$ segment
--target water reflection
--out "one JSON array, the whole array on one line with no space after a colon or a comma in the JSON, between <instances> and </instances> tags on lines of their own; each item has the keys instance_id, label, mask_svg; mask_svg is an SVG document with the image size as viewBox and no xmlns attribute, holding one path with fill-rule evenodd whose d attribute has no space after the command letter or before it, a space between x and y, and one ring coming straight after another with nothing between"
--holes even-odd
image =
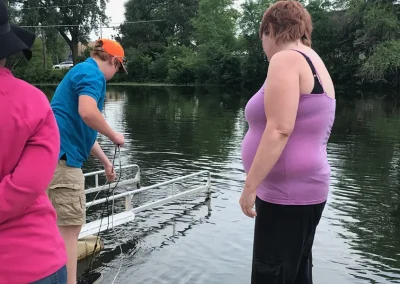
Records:
<instances>
[{"instance_id":1,"label":"water reflection","mask_svg":"<svg viewBox=\"0 0 400 284\"><path fill-rule=\"evenodd\" d=\"M387 107L383 101L375 100L367 100L365 101L356 101L353 106L344 106L338 110L338 121L332 140L331 153L337 157L331 162L335 173L334 198L330 204L336 211L341 224L349 233L343 236L347 240L351 247L360 258L355 264L349 264L347 268L352 269L355 276L365 280L371 278L378 282L369 283L381 283L392 281L399 284L400 248L398 240L400 224L399 193L400 175L399 171L400 145L400 121L397 109Z\"/></svg>"},{"instance_id":2,"label":"water reflection","mask_svg":"<svg viewBox=\"0 0 400 284\"><path fill-rule=\"evenodd\" d=\"M105 274L105 281L111 283L122 260L123 268L118 276L116 283L151 283L249 283L253 221L243 216L237 203L244 180L240 154L241 141L247 129L244 117L244 105L249 98L227 89L182 87L111 87L108 92L104 111L107 121L118 130L126 134L126 145L123 149L123 164L138 163L143 171L143 185L149 185L207 168L212 172L213 187L210 199L203 194L138 215L136 221L110 232L106 238L106 249L99 259L98 264ZM373 99L347 102L339 101L336 120L329 146L329 158L332 168L332 190L315 240L315 283L400 283L400 205L399 201L400 169L400 118L398 108L381 100ZM99 140L111 158L115 147L105 138L100 135ZM102 168L92 157L85 166L85 171ZM162 195L161 190L143 198ZM119 243L122 243L123 257L120 256ZM48 88L47 93L50 99L53 90Z\"/></svg>"},{"instance_id":3,"label":"water reflection","mask_svg":"<svg viewBox=\"0 0 400 284\"><path fill-rule=\"evenodd\" d=\"M127 103L125 107L127 126L128 132L133 134L137 141L151 143L151 147L147 147L141 151L141 155L155 151L159 153L176 154L178 159L187 159L188 161L202 157L207 160L211 159L215 162L224 160L229 152L229 148L223 147L232 140L232 134L235 126L231 122L237 115L239 109L240 97L232 97L228 104L223 94L210 92L202 88L197 88L193 95L193 88L160 88L136 87L127 97ZM151 163L163 163L163 156ZM211 135L217 132L221 135Z\"/></svg>"}]
</instances>

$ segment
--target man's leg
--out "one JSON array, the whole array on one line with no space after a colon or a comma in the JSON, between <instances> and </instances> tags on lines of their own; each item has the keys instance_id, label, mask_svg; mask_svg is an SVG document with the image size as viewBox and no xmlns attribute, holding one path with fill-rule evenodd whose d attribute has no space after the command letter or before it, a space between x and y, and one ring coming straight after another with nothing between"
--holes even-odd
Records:
<instances>
[{"instance_id":1,"label":"man's leg","mask_svg":"<svg viewBox=\"0 0 400 284\"><path fill-rule=\"evenodd\" d=\"M58 165L52 181L49 188L48 193L50 199L57 213L57 223L61 234L64 240L68 257L67 266L67 284L77 284L77 253L78 239L81 228L86 221L86 209L85 205L86 201L84 189L84 183L85 179L82 170L79 168L74 168L67 166L65 161L61 160Z\"/></svg>"},{"instance_id":2,"label":"man's leg","mask_svg":"<svg viewBox=\"0 0 400 284\"><path fill-rule=\"evenodd\" d=\"M78 226L59 226L60 232L64 240L68 257L67 266L67 271L68 275L67 278L67 284L76 284L77 280L77 261L78 257L77 253L78 237L82 226Z\"/></svg>"}]
</instances>

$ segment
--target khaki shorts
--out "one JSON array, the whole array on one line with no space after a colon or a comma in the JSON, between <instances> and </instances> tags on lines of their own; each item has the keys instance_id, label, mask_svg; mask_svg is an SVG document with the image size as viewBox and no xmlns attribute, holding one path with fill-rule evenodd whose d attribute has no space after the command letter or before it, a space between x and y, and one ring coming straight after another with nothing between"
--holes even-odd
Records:
<instances>
[{"instance_id":1,"label":"khaki shorts","mask_svg":"<svg viewBox=\"0 0 400 284\"><path fill-rule=\"evenodd\" d=\"M54 175L47 192L50 199L57 213L57 224L60 226L82 225L86 223L86 213L85 178L81 169L67 166L65 160L60 160L58 164Z\"/></svg>"}]
</instances>

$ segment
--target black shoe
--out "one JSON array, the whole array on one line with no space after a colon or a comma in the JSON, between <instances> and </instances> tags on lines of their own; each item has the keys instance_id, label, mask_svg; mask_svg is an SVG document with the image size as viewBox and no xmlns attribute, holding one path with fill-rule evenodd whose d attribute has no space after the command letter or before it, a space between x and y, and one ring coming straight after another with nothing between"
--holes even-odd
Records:
<instances>
[{"instance_id":1,"label":"black shoe","mask_svg":"<svg viewBox=\"0 0 400 284\"><path fill-rule=\"evenodd\" d=\"M101 273L93 273L89 274L85 274L78 278L77 283L78 284L98 284L101 282L102 278L102 277Z\"/></svg>"}]
</instances>

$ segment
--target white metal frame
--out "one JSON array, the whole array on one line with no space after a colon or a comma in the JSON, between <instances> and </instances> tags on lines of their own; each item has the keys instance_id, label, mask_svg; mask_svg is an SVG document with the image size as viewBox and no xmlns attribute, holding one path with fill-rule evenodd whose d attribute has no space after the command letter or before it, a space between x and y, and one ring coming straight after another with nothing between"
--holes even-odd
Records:
<instances>
[{"instance_id":1,"label":"white metal frame","mask_svg":"<svg viewBox=\"0 0 400 284\"><path fill-rule=\"evenodd\" d=\"M114 215L114 209L111 216L88 223L83 226L78 239L80 239L90 235L98 233L134 220L137 213L157 207L172 201L207 189L209 194L211 187L211 175L209 171L199 171L199 172L180 177L153 185L113 195L108 198L108 201L112 201L116 199L125 198L125 211ZM203 175L207 174L207 181L203 184L171 196L154 201L135 208L132 207L132 202L134 195L148 190L157 188L166 185L172 185L172 189L174 189L177 182L186 180ZM86 194L100 191L103 187L98 184L98 174L104 174L104 170L102 171L93 172L85 174L85 177L91 176L95 176L95 187L85 190ZM118 185L130 184L136 182L140 184L140 168L136 165L129 165L122 167L123 169L127 168L136 167L138 171L134 178L119 182ZM107 197L102 199L91 201L86 203L86 207L104 203L107 201ZM115 183L111 185L112 187Z\"/></svg>"},{"instance_id":2,"label":"white metal frame","mask_svg":"<svg viewBox=\"0 0 400 284\"><path fill-rule=\"evenodd\" d=\"M99 175L105 173L105 170L100 170L98 171L92 172L84 174L85 178L87 177L94 176L95 178L95 187L85 190L86 195L87 194L100 191L104 188L104 186L100 186L99 183ZM129 164L131 165L122 166L121 169L136 168L137 172L134 178L128 179L123 181L119 181L118 184L119 186L127 184L135 183L140 183L140 179L141 175L140 168L137 164ZM111 185L112 189L116 184L117 183L112 183ZM119 172L119 167L116 167L115 170Z\"/></svg>"}]
</instances>

